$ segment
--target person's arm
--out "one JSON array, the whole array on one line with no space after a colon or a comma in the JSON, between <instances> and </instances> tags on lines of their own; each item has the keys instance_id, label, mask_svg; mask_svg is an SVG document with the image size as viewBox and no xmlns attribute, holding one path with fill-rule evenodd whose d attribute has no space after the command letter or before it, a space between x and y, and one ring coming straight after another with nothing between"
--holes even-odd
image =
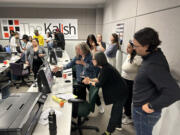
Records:
<instances>
[{"instance_id":1,"label":"person's arm","mask_svg":"<svg viewBox=\"0 0 180 135\"><path fill-rule=\"evenodd\" d=\"M116 48L116 45L110 45L107 49L105 53L106 53L107 56L111 56Z\"/></svg>"},{"instance_id":2,"label":"person's arm","mask_svg":"<svg viewBox=\"0 0 180 135\"><path fill-rule=\"evenodd\" d=\"M29 64L28 60L29 54L30 56L30 51L31 47L27 49L25 54L25 58L26 64Z\"/></svg>"},{"instance_id":3,"label":"person's arm","mask_svg":"<svg viewBox=\"0 0 180 135\"><path fill-rule=\"evenodd\" d=\"M68 64L63 67L63 69L67 69L71 68L76 64L76 60L77 60L75 56Z\"/></svg>"},{"instance_id":4,"label":"person's arm","mask_svg":"<svg viewBox=\"0 0 180 135\"><path fill-rule=\"evenodd\" d=\"M47 38L46 41L47 44L50 40L50 38Z\"/></svg>"},{"instance_id":5,"label":"person's arm","mask_svg":"<svg viewBox=\"0 0 180 135\"><path fill-rule=\"evenodd\" d=\"M159 94L160 94L157 98L152 101L150 101L150 104L154 110L158 110L168 106L177 100L180 99L180 89L178 85L174 79L173 78L169 71L163 67L159 65L151 64L147 73L149 78L156 87Z\"/></svg>"}]
</instances>

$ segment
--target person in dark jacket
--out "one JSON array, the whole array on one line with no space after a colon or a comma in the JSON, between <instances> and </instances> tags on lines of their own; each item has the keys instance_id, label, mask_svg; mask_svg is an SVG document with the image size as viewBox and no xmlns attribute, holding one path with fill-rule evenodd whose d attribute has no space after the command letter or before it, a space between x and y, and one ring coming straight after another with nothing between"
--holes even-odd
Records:
<instances>
[{"instance_id":1,"label":"person in dark jacket","mask_svg":"<svg viewBox=\"0 0 180 135\"><path fill-rule=\"evenodd\" d=\"M103 53L106 49L106 43L102 41L102 34L98 33L100 34L97 34L96 39L97 37L97 42L99 46L97 46L97 50L99 51L103 51Z\"/></svg>"},{"instance_id":2,"label":"person in dark jacket","mask_svg":"<svg viewBox=\"0 0 180 135\"><path fill-rule=\"evenodd\" d=\"M133 44L135 50L138 55L142 56L143 61L141 66L138 71L137 75L134 82L133 95L133 117L136 131L136 135L152 135L152 131L154 126L157 122L161 116L161 112L162 108L167 107L176 101L180 99L180 89L178 85L171 75L168 63L165 56L164 55L160 48L158 48L161 42L159 39L158 33L153 29L148 27L143 29L142 29L135 33L134 36Z\"/></svg>"},{"instance_id":3,"label":"person in dark jacket","mask_svg":"<svg viewBox=\"0 0 180 135\"><path fill-rule=\"evenodd\" d=\"M111 65L108 63L105 55L101 50L100 52L96 52L93 57L93 62L94 66L98 66L101 70L98 78L91 79L89 78L85 78L83 82L86 84L91 84L94 86L98 87L102 87L102 89L104 101L106 105L113 104L111 112L111 116L108 124L107 131L104 132L103 135L110 135L115 129L116 128L120 129L121 127L121 122L122 116L123 106L127 98L128 94L128 90L127 86L125 82L121 77L121 76L117 70Z\"/></svg>"},{"instance_id":4,"label":"person in dark jacket","mask_svg":"<svg viewBox=\"0 0 180 135\"><path fill-rule=\"evenodd\" d=\"M57 47L59 47L63 50L65 50L65 43L64 34L58 29L57 28L55 35L55 39L57 43Z\"/></svg>"}]
</instances>

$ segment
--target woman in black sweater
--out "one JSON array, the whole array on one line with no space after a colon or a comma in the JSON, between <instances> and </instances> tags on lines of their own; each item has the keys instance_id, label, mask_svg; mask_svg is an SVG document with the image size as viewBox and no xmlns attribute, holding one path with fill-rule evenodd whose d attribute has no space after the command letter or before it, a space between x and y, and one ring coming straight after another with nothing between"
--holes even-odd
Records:
<instances>
[{"instance_id":1,"label":"woman in black sweater","mask_svg":"<svg viewBox=\"0 0 180 135\"><path fill-rule=\"evenodd\" d=\"M102 52L96 52L93 57L93 62L94 66L98 66L101 70L98 78L91 79L89 78L85 78L83 82L86 84L91 84L94 86L98 87L102 87L103 97L104 97L104 101L106 105L113 104L111 112L111 116L108 124L107 131L104 132L103 135L110 135L115 129L116 128L120 130L121 128L121 123L123 106L127 98L128 94L128 90L126 84L122 78L121 77L118 71L112 66L108 63L105 54Z\"/></svg>"}]
</instances>

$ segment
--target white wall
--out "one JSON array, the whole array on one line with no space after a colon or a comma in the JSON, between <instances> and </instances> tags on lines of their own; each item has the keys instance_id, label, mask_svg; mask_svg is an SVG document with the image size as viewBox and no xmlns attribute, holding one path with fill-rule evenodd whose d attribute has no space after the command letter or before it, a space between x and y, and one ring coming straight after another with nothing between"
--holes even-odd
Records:
<instances>
[{"instance_id":1,"label":"white wall","mask_svg":"<svg viewBox=\"0 0 180 135\"><path fill-rule=\"evenodd\" d=\"M68 53L69 55L70 53L71 58L75 55L75 51L74 46L78 43L82 41L86 41L87 37L89 34L93 34L102 33L103 13L103 9L101 8L90 8L92 9L84 8L38 8L25 8L15 7L11 8L5 7L1 7L0 10L0 18L50 18L71 19L78 19L78 40L66 40L66 49ZM1 26L0 28L0 44L5 45L9 44L7 40L2 40L1 30Z\"/></svg>"},{"instance_id":2,"label":"white wall","mask_svg":"<svg viewBox=\"0 0 180 135\"><path fill-rule=\"evenodd\" d=\"M180 22L180 0L107 0L104 10L103 29L103 34L105 41L109 41L109 36L110 38L111 33L115 32L115 28L117 23L124 23L124 43L122 47L125 52L128 41L133 38L133 34L138 30L145 27L151 27L158 31L161 39L162 43L161 47L169 63L173 77L180 82L180 65L179 61L180 57L179 52L180 54L180 26L179 28ZM158 123L155 127L154 131L154 135L179 135L180 129L179 127L180 123L178 120L180 120L180 102L178 102L163 110L162 117ZM123 55L123 59L125 59L126 55Z\"/></svg>"}]
</instances>

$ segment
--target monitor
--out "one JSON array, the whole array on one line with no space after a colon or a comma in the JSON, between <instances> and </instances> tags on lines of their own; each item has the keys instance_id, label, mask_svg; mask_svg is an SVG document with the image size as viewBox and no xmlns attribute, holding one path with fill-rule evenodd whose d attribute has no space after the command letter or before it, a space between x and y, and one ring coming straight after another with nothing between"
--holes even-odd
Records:
<instances>
[{"instance_id":1,"label":"monitor","mask_svg":"<svg viewBox=\"0 0 180 135\"><path fill-rule=\"evenodd\" d=\"M12 55L6 52L0 52L0 63L3 63L4 60L10 60L11 56Z\"/></svg>"},{"instance_id":2,"label":"monitor","mask_svg":"<svg viewBox=\"0 0 180 135\"><path fill-rule=\"evenodd\" d=\"M41 92L45 94L50 93L53 85L53 77L52 72L48 63L47 63L42 67L41 67L38 73L38 77L37 81L38 83L38 88L39 92Z\"/></svg>"},{"instance_id":3,"label":"monitor","mask_svg":"<svg viewBox=\"0 0 180 135\"><path fill-rule=\"evenodd\" d=\"M55 49L51 49L50 52L50 64L55 65L57 65L57 55Z\"/></svg>"}]
</instances>

